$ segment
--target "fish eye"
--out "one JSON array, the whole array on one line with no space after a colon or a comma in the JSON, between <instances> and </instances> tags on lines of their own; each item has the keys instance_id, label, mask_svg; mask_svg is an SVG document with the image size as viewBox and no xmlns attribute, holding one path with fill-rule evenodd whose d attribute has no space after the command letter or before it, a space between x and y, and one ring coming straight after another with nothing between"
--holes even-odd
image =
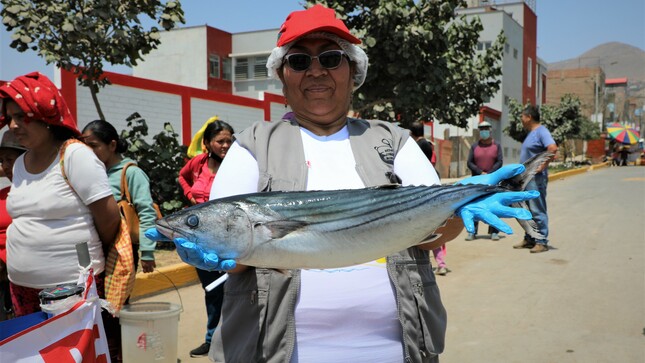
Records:
<instances>
[{"instance_id":1,"label":"fish eye","mask_svg":"<svg viewBox=\"0 0 645 363\"><path fill-rule=\"evenodd\" d=\"M197 215L191 214L186 219L186 223L188 227L194 228L198 226L199 224L199 218Z\"/></svg>"}]
</instances>

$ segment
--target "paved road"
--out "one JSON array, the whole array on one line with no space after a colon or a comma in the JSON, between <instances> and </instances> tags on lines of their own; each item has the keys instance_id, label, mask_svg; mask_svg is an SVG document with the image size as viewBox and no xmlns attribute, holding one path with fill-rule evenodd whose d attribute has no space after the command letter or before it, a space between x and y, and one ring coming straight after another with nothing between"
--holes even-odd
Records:
<instances>
[{"instance_id":1,"label":"paved road","mask_svg":"<svg viewBox=\"0 0 645 363\"><path fill-rule=\"evenodd\" d=\"M494 241L483 238L473 241L464 241L465 234L448 245L447 263L453 271L446 276L437 276L449 317L446 346L441 363L499 362L546 363L602 362L645 363L645 167L617 167L602 169L552 182L549 187L548 201L551 219L551 238L553 249L546 253L532 255L526 250L515 250L510 247L521 238L520 228L512 223L517 234ZM203 341L205 318L203 295L199 286L192 286L149 297L141 301L177 301L180 293L184 306L179 327L179 357L182 362L208 362L208 358L190 358L187 352Z\"/></svg>"},{"instance_id":2,"label":"paved road","mask_svg":"<svg viewBox=\"0 0 645 363\"><path fill-rule=\"evenodd\" d=\"M469 242L456 240L448 244L447 261L453 272L439 279L443 300L449 315L446 347L441 363L488 362L557 363L576 362L645 362L645 167L616 167L602 169L550 183L548 193L552 251L532 255L526 250L515 250L510 247L521 238L520 228L514 228L516 234L496 242L485 239Z\"/></svg>"}]
</instances>

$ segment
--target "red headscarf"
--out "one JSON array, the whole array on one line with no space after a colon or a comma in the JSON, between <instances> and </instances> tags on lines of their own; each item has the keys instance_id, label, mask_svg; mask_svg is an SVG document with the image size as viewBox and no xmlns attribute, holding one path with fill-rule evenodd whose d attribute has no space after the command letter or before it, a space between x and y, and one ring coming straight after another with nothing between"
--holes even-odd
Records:
<instances>
[{"instance_id":1,"label":"red headscarf","mask_svg":"<svg viewBox=\"0 0 645 363\"><path fill-rule=\"evenodd\" d=\"M39 120L51 125L61 126L65 127L74 132L75 135L80 136L80 132L77 128L76 123L59 90L46 76L38 72L33 72L19 77L0 86L0 98L5 99L9 98L16 102L25 114L26 121L35 120ZM0 128L4 127L9 121L6 115L6 105L3 101L0 117Z\"/></svg>"}]
</instances>

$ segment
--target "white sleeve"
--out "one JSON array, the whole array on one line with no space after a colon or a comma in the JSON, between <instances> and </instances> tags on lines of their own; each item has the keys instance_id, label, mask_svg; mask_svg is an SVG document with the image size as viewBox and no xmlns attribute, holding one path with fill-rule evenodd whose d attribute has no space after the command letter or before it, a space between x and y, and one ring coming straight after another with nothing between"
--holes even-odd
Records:
<instances>
[{"instance_id":1,"label":"white sleeve","mask_svg":"<svg viewBox=\"0 0 645 363\"><path fill-rule=\"evenodd\" d=\"M259 170L257 162L251 153L236 142L234 142L225 157L218 170L211 187L210 196L210 200L236 195L258 192Z\"/></svg>"},{"instance_id":2,"label":"white sleeve","mask_svg":"<svg viewBox=\"0 0 645 363\"><path fill-rule=\"evenodd\" d=\"M408 138L406 142L396 155L394 162L394 172L402 181L402 185L406 186L411 185L424 185L428 186L441 184L439 178L432 164L421 150L417 144L412 138Z\"/></svg>"},{"instance_id":3,"label":"white sleeve","mask_svg":"<svg viewBox=\"0 0 645 363\"><path fill-rule=\"evenodd\" d=\"M68 145L65 150L64 157L65 172L68 180L77 194L86 206L96 201L112 195L111 187L109 183L105 166L98 158L90 148L84 145L76 143Z\"/></svg>"}]
</instances>

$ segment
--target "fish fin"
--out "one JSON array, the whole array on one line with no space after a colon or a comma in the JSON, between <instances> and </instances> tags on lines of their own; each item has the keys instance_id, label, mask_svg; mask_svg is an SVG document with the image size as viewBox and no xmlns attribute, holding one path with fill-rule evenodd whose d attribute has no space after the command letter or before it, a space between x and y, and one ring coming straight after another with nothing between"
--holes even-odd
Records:
<instances>
[{"instance_id":1,"label":"fish fin","mask_svg":"<svg viewBox=\"0 0 645 363\"><path fill-rule=\"evenodd\" d=\"M554 156L554 154L549 152L544 152L534 156L522 164L525 166L525 171L520 174L515 176L512 178L505 180L500 183L500 186L507 188L514 191L520 191L525 189L527 184L532 180L536 173L538 168L544 164L548 160Z\"/></svg>"},{"instance_id":2,"label":"fish fin","mask_svg":"<svg viewBox=\"0 0 645 363\"><path fill-rule=\"evenodd\" d=\"M261 226L268 229L270 232L272 239L278 239L283 237L307 225L308 225L308 222L298 221L280 220L278 221L273 221L264 223L260 223L256 224L256 227Z\"/></svg>"}]
</instances>

